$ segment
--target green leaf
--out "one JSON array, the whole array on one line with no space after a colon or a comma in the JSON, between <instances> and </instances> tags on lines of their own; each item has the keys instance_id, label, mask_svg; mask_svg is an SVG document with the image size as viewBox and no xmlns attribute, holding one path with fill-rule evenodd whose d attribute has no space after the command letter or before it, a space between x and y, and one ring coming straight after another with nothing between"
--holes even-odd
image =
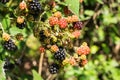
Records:
<instances>
[{"instance_id":1,"label":"green leaf","mask_svg":"<svg viewBox=\"0 0 120 80\"><path fill-rule=\"evenodd\" d=\"M101 27L100 27L97 32L99 40L100 41L104 41L105 39L105 33L103 29L105 28Z\"/></svg>"},{"instance_id":2,"label":"green leaf","mask_svg":"<svg viewBox=\"0 0 120 80\"><path fill-rule=\"evenodd\" d=\"M66 4L67 4L69 9L76 15L79 17L79 7L80 3L79 5L79 0L65 0Z\"/></svg>"},{"instance_id":3,"label":"green leaf","mask_svg":"<svg viewBox=\"0 0 120 80\"><path fill-rule=\"evenodd\" d=\"M90 16L92 16L94 13L94 11L90 10L85 10L85 13L83 14Z\"/></svg>"},{"instance_id":4,"label":"green leaf","mask_svg":"<svg viewBox=\"0 0 120 80\"><path fill-rule=\"evenodd\" d=\"M4 19L3 17L2 24L2 25L4 29L8 29L8 28L10 25L10 19L9 15L6 15Z\"/></svg>"},{"instance_id":5,"label":"green leaf","mask_svg":"<svg viewBox=\"0 0 120 80\"><path fill-rule=\"evenodd\" d=\"M107 55L110 51L110 48L104 43L102 44L103 50Z\"/></svg>"},{"instance_id":6,"label":"green leaf","mask_svg":"<svg viewBox=\"0 0 120 80\"><path fill-rule=\"evenodd\" d=\"M13 36L19 33L22 33L24 36L25 38L27 36L26 29L23 29L23 30L16 27L17 26L12 26L9 30L11 35Z\"/></svg>"},{"instance_id":7,"label":"green leaf","mask_svg":"<svg viewBox=\"0 0 120 80\"><path fill-rule=\"evenodd\" d=\"M96 0L98 3L103 4L103 1L101 0Z\"/></svg>"},{"instance_id":8,"label":"green leaf","mask_svg":"<svg viewBox=\"0 0 120 80\"><path fill-rule=\"evenodd\" d=\"M3 70L3 64L4 62L0 60L0 80L6 80L5 74Z\"/></svg>"},{"instance_id":9,"label":"green leaf","mask_svg":"<svg viewBox=\"0 0 120 80\"><path fill-rule=\"evenodd\" d=\"M32 70L33 76L33 80L43 80L41 76L34 70Z\"/></svg>"}]
</instances>

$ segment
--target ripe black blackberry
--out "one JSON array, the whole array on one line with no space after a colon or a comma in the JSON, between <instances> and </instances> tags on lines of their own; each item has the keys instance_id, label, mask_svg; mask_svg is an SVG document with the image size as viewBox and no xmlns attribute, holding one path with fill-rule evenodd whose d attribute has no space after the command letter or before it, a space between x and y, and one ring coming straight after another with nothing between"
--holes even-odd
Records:
<instances>
[{"instance_id":1,"label":"ripe black blackberry","mask_svg":"<svg viewBox=\"0 0 120 80\"><path fill-rule=\"evenodd\" d=\"M10 51L14 51L18 48L17 47L12 40L7 40L9 41L5 41L3 45L5 49L6 49Z\"/></svg>"},{"instance_id":2,"label":"ripe black blackberry","mask_svg":"<svg viewBox=\"0 0 120 80\"><path fill-rule=\"evenodd\" d=\"M4 4L10 1L8 0L1 0L0 2Z\"/></svg>"},{"instance_id":3,"label":"ripe black blackberry","mask_svg":"<svg viewBox=\"0 0 120 80\"><path fill-rule=\"evenodd\" d=\"M16 66L12 63L7 59L6 59L3 67L5 71L11 70Z\"/></svg>"},{"instance_id":4,"label":"ripe black blackberry","mask_svg":"<svg viewBox=\"0 0 120 80\"><path fill-rule=\"evenodd\" d=\"M73 24L74 29L76 29L81 30L83 26L82 22L80 21L78 21L74 23Z\"/></svg>"},{"instance_id":5,"label":"ripe black blackberry","mask_svg":"<svg viewBox=\"0 0 120 80\"><path fill-rule=\"evenodd\" d=\"M34 0L29 2L29 5L28 9L29 9L31 14L36 15L38 15L41 11L42 10L41 5L38 0Z\"/></svg>"},{"instance_id":6,"label":"ripe black blackberry","mask_svg":"<svg viewBox=\"0 0 120 80\"><path fill-rule=\"evenodd\" d=\"M59 50L54 54L54 58L59 61L63 61L65 59L66 55L64 49L61 47L59 47Z\"/></svg>"},{"instance_id":7,"label":"ripe black blackberry","mask_svg":"<svg viewBox=\"0 0 120 80\"><path fill-rule=\"evenodd\" d=\"M58 73L59 69L59 65L55 63L52 63L49 67L49 71L51 74L55 74Z\"/></svg>"},{"instance_id":8,"label":"ripe black blackberry","mask_svg":"<svg viewBox=\"0 0 120 80\"><path fill-rule=\"evenodd\" d=\"M44 30L41 30L39 33L40 41L44 41L46 37L44 33Z\"/></svg>"},{"instance_id":9,"label":"ripe black blackberry","mask_svg":"<svg viewBox=\"0 0 120 80\"><path fill-rule=\"evenodd\" d=\"M20 29L22 29L26 27L26 22L25 21L22 23L18 23L17 21L16 26Z\"/></svg>"}]
</instances>

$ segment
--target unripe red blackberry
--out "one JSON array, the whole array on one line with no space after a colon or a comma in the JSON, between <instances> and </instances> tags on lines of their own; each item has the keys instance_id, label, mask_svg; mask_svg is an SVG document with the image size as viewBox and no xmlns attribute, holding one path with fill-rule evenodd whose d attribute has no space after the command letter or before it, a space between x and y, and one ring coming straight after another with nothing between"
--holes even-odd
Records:
<instances>
[{"instance_id":1,"label":"unripe red blackberry","mask_svg":"<svg viewBox=\"0 0 120 80\"><path fill-rule=\"evenodd\" d=\"M69 63L73 66L75 66L77 64L74 57L71 57L69 61Z\"/></svg>"},{"instance_id":2,"label":"unripe red blackberry","mask_svg":"<svg viewBox=\"0 0 120 80\"><path fill-rule=\"evenodd\" d=\"M4 42L3 47L4 45L4 48L10 51L14 51L17 50L17 47L11 39L9 40Z\"/></svg>"},{"instance_id":3,"label":"unripe red blackberry","mask_svg":"<svg viewBox=\"0 0 120 80\"><path fill-rule=\"evenodd\" d=\"M58 73L59 69L59 65L55 63L52 63L49 67L49 71L51 74L55 74Z\"/></svg>"},{"instance_id":4,"label":"unripe red blackberry","mask_svg":"<svg viewBox=\"0 0 120 80\"><path fill-rule=\"evenodd\" d=\"M66 56L66 55L64 50L61 46L58 51L54 54L54 58L57 60L62 62L65 58Z\"/></svg>"},{"instance_id":5,"label":"unripe red blackberry","mask_svg":"<svg viewBox=\"0 0 120 80\"><path fill-rule=\"evenodd\" d=\"M51 17L50 16L49 21L50 26L53 26L58 24L58 17Z\"/></svg>"},{"instance_id":6,"label":"unripe red blackberry","mask_svg":"<svg viewBox=\"0 0 120 80\"><path fill-rule=\"evenodd\" d=\"M76 31L72 32L73 37L75 38L79 38L80 34L80 31L78 30L74 30Z\"/></svg>"},{"instance_id":7,"label":"unripe red blackberry","mask_svg":"<svg viewBox=\"0 0 120 80\"><path fill-rule=\"evenodd\" d=\"M28 8L31 14L36 15L38 15L42 10L42 8L40 2L37 0L32 0L34 1L30 1L29 4Z\"/></svg>"},{"instance_id":8,"label":"unripe red blackberry","mask_svg":"<svg viewBox=\"0 0 120 80\"><path fill-rule=\"evenodd\" d=\"M63 18L60 19L58 25L59 23L59 27L63 29L67 27L67 20Z\"/></svg>"},{"instance_id":9,"label":"unripe red blackberry","mask_svg":"<svg viewBox=\"0 0 120 80\"><path fill-rule=\"evenodd\" d=\"M44 53L45 52L45 48L41 46L40 45L39 50L40 53Z\"/></svg>"},{"instance_id":10,"label":"unripe red blackberry","mask_svg":"<svg viewBox=\"0 0 120 80\"><path fill-rule=\"evenodd\" d=\"M82 22L80 21L76 21L78 22L74 22L73 25L74 29L76 29L81 30L83 26Z\"/></svg>"},{"instance_id":11,"label":"unripe red blackberry","mask_svg":"<svg viewBox=\"0 0 120 80\"><path fill-rule=\"evenodd\" d=\"M0 2L4 4L10 1L8 0L1 0Z\"/></svg>"},{"instance_id":12,"label":"unripe red blackberry","mask_svg":"<svg viewBox=\"0 0 120 80\"><path fill-rule=\"evenodd\" d=\"M83 42L81 46L76 50L78 51L76 51L78 55L86 55L90 53L90 48L88 47L86 42Z\"/></svg>"},{"instance_id":13,"label":"unripe red blackberry","mask_svg":"<svg viewBox=\"0 0 120 80\"><path fill-rule=\"evenodd\" d=\"M19 6L20 10L23 10L27 8L26 2L25 1L21 1L23 2L20 2Z\"/></svg>"}]
</instances>

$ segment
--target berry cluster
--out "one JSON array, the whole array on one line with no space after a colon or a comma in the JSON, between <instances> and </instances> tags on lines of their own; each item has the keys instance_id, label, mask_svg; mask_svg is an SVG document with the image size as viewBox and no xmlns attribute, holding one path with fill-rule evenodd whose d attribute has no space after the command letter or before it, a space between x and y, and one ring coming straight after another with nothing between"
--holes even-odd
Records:
<instances>
[{"instance_id":1,"label":"berry cluster","mask_svg":"<svg viewBox=\"0 0 120 80\"><path fill-rule=\"evenodd\" d=\"M61 18L62 16L60 12L55 12L57 13L54 13L52 17L49 18L49 22L50 26L60 25L58 26L62 29L63 29L67 27L67 20L65 18Z\"/></svg>"},{"instance_id":2,"label":"berry cluster","mask_svg":"<svg viewBox=\"0 0 120 80\"><path fill-rule=\"evenodd\" d=\"M58 61L58 63L52 63L49 67L49 72L52 74L58 73L60 69L62 61L65 60L66 56L66 55L65 51L63 47L58 47L57 45L53 45L53 47L52 45L50 49L54 52L54 56L53 56L56 61Z\"/></svg>"},{"instance_id":3,"label":"berry cluster","mask_svg":"<svg viewBox=\"0 0 120 80\"><path fill-rule=\"evenodd\" d=\"M10 51L14 51L17 50L17 46L15 44L12 40L9 34L8 34L4 32L2 36L2 37L4 41L3 46L6 50Z\"/></svg>"},{"instance_id":4,"label":"berry cluster","mask_svg":"<svg viewBox=\"0 0 120 80\"><path fill-rule=\"evenodd\" d=\"M25 1L23 0L23 1L19 3L19 11L17 11L22 13L16 14L17 15L18 15L16 22L16 26L20 29L22 29L26 27L27 27L27 22L25 22L29 20L30 19L26 20L24 20L28 17L33 17L34 18L38 17L38 16L42 11L42 7L39 1L37 0L29 0Z\"/></svg>"},{"instance_id":5,"label":"berry cluster","mask_svg":"<svg viewBox=\"0 0 120 80\"><path fill-rule=\"evenodd\" d=\"M47 49L51 51L52 54L53 52L53 58L54 62L49 66L49 71L51 74L55 74L55 73L59 72L60 68L64 65L69 64L73 66L83 66L87 63L86 54L82 55L79 55L76 50L74 50L73 44L74 38L79 38L80 34L81 36L81 32L83 25L82 27L82 23L76 15L68 16L69 17L65 17L61 14L62 13L58 11L54 13L53 13L51 17L49 17L49 22L48 24L46 20L47 27L43 23L44 27L45 27L49 28L48 29L40 27L40 31L39 28L36 28L36 31L39 31L38 37L40 41L40 42L45 49L43 50L47 50ZM72 54L72 55L68 53L71 53L70 49L71 50L77 53L74 54L78 56L77 57ZM43 52L41 48L39 49L41 53ZM83 52L84 52L85 49L82 48ZM90 51L87 50L88 51L87 54L91 51L89 50ZM35 34L37 37L36 33ZM88 45L87 47L89 48ZM48 25L49 23L49 27Z\"/></svg>"},{"instance_id":6,"label":"berry cluster","mask_svg":"<svg viewBox=\"0 0 120 80\"><path fill-rule=\"evenodd\" d=\"M88 62L86 57L88 53L89 55L90 51L90 48L88 47L86 42L82 43L83 44L79 47L82 47L82 49L77 48L79 49L77 49L75 54L73 55L75 56L70 56L70 57L65 59L62 63L64 65L69 64L74 66L78 66L82 67L86 65L87 63ZM87 48L86 49L86 47L87 47ZM79 50L79 51L78 52L78 50ZM82 54L79 54L80 53Z\"/></svg>"},{"instance_id":7,"label":"berry cluster","mask_svg":"<svg viewBox=\"0 0 120 80\"><path fill-rule=\"evenodd\" d=\"M58 63L52 63L52 65L50 65L49 70L51 74L55 74L55 73L59 72L59 70L61 67L61 65L65 65L69 64L73 66L77 66L84 67L87 63L88 62L86 57L90 52L90 48L88 47L86 42L83 42L82 45L75 50L77 52L73 55L75 56L70 55L66 53L65 54L65 49L61 47L58 48L56 45L52 45L51 48L52 51L55 52L54 55L54 59L58 61ZM79 49L80 48L82 49ZM67 56L68 55L70 56Z\"/></svg>"},{"instance_id":8,"label":"berry cluster","mask_svg":"<svg viewBox=\"0 0 120 80\"><path fill-rule=\"evenodd\" d=\"M46 16L47 13L41 15L39 21L37 21L36 16L38 17L38 16L42 11L42 7L39 1L37 0L23 0L23 1L19 3L18 14L16 9L15 17L17 17L16 21L16 27L20 29L25 29L23 28L27 27L27 23L30 21L30 23L33 24L37 24L37 26L35 26L34 32L35 38L36 36L39 40L40 44L39 52L42 53L48 52L45 50L49 50L52 56L53 62L52 60L49 66L49 72L52 74L58 73L61 68L63 68L64 65L69 64L73 66L84 66L87 62L86 56L90 53L90 50L87 44L88 43L83 43L81 46L76 48L76 47L73 42L80 37L82 28L83 28L83 23L79 20L78 16L74 15L68 16L67 17L63 15L62 14L61 12L57 11L52 14L52 16L48 17L48 15ZM9 34L5 33L3 33L3 35L4 45L3 43L4 48L8 50L9 51L13 51L17 50L17 47L14 42L11 38ZM14 67L13 64L8 61L6 61L4 67L5 69L9 69L9 67ZM16 39L19 40L23 40L23 36L21 33L16 35ZM19 65L22 63L21 59L18 59L15 64ZM0 2L5 3L9 1L10 0L1 0ZM29 44L31 40L29 40L25 43L28 44ZM45 20L41 21L42 18L45 19L43 18L48 18ZM33 46L33 45L28 46L28 47ZM28 19L30 18L30 20ZM72 53L73 51L73 55Z\"/></svg>"}]
</instances>

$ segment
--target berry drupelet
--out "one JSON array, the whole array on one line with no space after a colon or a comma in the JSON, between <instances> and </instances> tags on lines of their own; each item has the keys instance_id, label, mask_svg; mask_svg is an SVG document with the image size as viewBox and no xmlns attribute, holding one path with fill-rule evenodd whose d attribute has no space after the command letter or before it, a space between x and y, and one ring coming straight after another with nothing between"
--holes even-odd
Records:
<instances>
[{"instance_id":1,"label":"berry drupelet","mask_svg":"<svg viewBox=\"0 0 120 80\"><path fill-rule=\"evenodd\" d=\"M1 0L0 2L4 4L10 1L8 0Z\"/></svg>"},{"instance_id":2,"label":"berry drupelet","mask_svg":"<svg viewBox=\"0 0 120 80\"><path fill-rule=\"evenodd\" d=\"M3 47L4 45L4 48L10 51L14 51L17 50L17 47L11 39L9 40L4 42Z\"/></svg>"},{"instance_id":3,"label":"berry drupelet","mask_svg":"<svg viewBox=\"0 0 120 80\"><path fill-rule=\"evenodd\" d=\"M83 26L82 22L80 21L76 21L78 22L74 22L73 25L74 29L81 30Z\"/></svg>"},{"instance_id":4,"label":"berry drupelet","mask_svg":"<svg viewBox=\"0 0 120 80\"><path fill-rule=\"evenodd\" d=\"M52 74L56 74L59 70L59 65L55 63L52 63L49 67L49 72Z\"/></svg>"},{"instance_id":5,"label":"berry drupelet","mask_svg":"<svg viewBox=\"0 0 120 80\"><path fill-rule=\"evenodd\" d=\"M38 15L42 10L41 4L40 4L38 0L32 0L34 1L30 1L29 4L28 8L31 14L34 15Z\"/></svg>"},{"instance_id":6,"label":"berry drupelet","mask_svg":"<svg viewBox=\"0 0 120 80\"><path fill-rule=\"evenodd\" d=\"M64 50L61 46L58 51L54 54L54 58L59 61L63 61L65 59L66 55Z\"/></svg>"}]
</instances>

